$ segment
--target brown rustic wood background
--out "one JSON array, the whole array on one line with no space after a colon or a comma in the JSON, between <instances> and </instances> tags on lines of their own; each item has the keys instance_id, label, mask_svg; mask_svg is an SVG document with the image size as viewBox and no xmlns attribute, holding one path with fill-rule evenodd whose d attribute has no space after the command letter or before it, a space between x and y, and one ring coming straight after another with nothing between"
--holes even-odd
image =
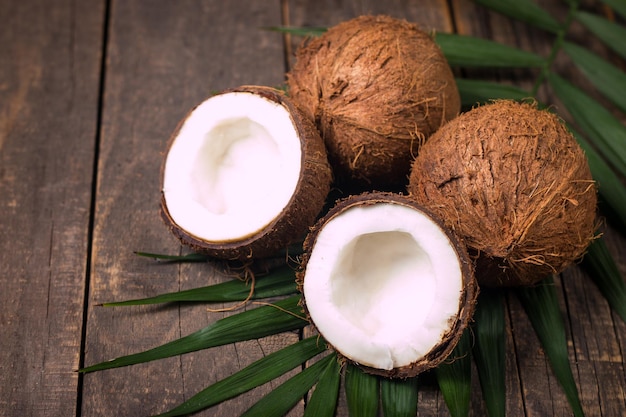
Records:
<instances>
[{"instance_id":1,"label":"brown rustic wood background","mask_svg":"<svg viewBox=\"0 0 626 417\"><path fill-rule=\"evenodd\" d=\"M547 56L551 37L484 9L469 0L272 0L123 0L63 1L5 0L0 7L0 416L142 416L165 411L205 387L265 355L299 339L296 333L231 345L146 364L79 376L76 368L153 347L192 332L230 313L209 313L204 305L176 305L123 308L101 308L99 302L143 297L220 282L227 279L209 264L159 264L132 254L137 250L175 254L184 251L159 219L159 169L168 137L187 110L215 91L244 84L281 85L291 57L300 40L262 29L271 26L329 26L363 13L384 13L416 22L425 29L473 35L515 46ZM568 337L570 358L586 415L611 417L626 415L626 324L614 314L591 281L577 268L570 268L557 282ZM509 416L570 416L570 409L520 305L512 296L507 302L507 411ZM242 412L278 383L274 382L199 414L232 417ZM443 399L432 383L426 385L419 394L419 416L448 416ZM536 73L529 71L464 71L458 75L500 79L529 88ZM625 273L626 238L608 229L610 247ZM557 16L563 16L567 7L559 0L540 1ZM604 55L608 52L578 28L578 40ZM471 404L474 417L486 414L477 388ZM558 61L563 74L581 79L566 61ZM551 100L550 91L540 90L541 98ZM343 402L337 415L348 415ZM291 414L302 415L302 403ZM591 0L587 7L602 12Z\"/></svg>"}]
</instances>

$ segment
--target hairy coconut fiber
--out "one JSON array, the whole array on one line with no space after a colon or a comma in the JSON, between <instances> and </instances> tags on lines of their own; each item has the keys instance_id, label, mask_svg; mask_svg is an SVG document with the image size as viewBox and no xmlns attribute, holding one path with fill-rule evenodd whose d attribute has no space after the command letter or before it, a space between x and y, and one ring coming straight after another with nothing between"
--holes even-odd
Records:
<instances>
[{"instance_id":1,"label":"hairy coconut fiber","mask_svg":"<svg viewBox=\"0 0 626 417\"><path fill-rule=\"evenodd\" d=\"M174 221L169 212L166 200L162 192L161 205L162 218L173 234L184 244L190 247L195 251L224 259L232 259L247 260L275 255L278 251L304 238L310 227L314 222L325 204L332 180L332 174L324 144L316 128L308 117L281 91L273 88L261 86L242 86L237 88L226 90L219 94L240 93L249 93L257 95L285 108L288 112L294 129L298 134L301 149L300 172L295 189L289 201L282 211L268 224L261 229L235 240L223 241L207 241L182 228ZM188 116L181 121L172 136L168 149L176 138ZM252 216L255 208L252 203L249 208Z\"/></svg>"},{"instance_id":2,"label":"hairy coconut fiber","mask_svg":"<svg viewBox=\"0 0 626 417\"><path fill-rule=\"evenodd\" d=\"M324 217L318 220L305 239L301 266L297 273L298 287L303 294L302 304L306 314L320 333L325 336L311 315L313 307L306 291L306 282L323 280L328 277L319 276L321 269L312 266L314 260L322 261L334 275L342 263L334 263L341 252L352 244L335 248L332 244L343 239L339 236L331 242L320 238L331 222L336 231L337 222L348 222L345 231L346 235L354 234L357 238L375 235L366 224L376 223L379 230L397 232L407 225L411 234L421 234L420 242L431 242L422 247L429 263L441 262L459 270L460 279L444 273L443 279L459 279L459 292L454 296L446 293L441 288L432 294L433 299L439 298L450 304L453 311L439 337L422 356L416 358L411 363L387 369L364 364L327 341L343 360L350 361L368 373L390 377L401 378L412 377L437 366L449 356L472 319L479 290L474 274L473 264L462 241L432 213L405 195L386 192L368 192L348 197L337 202ZM367 295L377 300L386 299L388 310L397 310L399 303L406 316L398 318L397 329L401 334L391 334L389 340L380 340L375 330L371 330L366 345L373 343L372 339L392 345L400 340L407 346L413 346L411 325L425 319L418 314L420 302L415 301L404 304L407 300L384 296L386 282L373 284L357 272L355 280L365 280L360 286L357 282L353 283L372 292ZM389 216L371 218L367 215L355 226L344 215L350 211L355 216L367 209L382 206L396 206L410 209L428 218L439 232L434 237L429 227L410 229L411 220L394 218L388 226ZM382 246L380 254L376 249L362 255L380 262L388 272L380 274L379 279L393 281L393 277L401 266L403 249L387 258L384 254L386 248ZM402 293L416 301L432 290L425 275L431 274L437 268L433 267L414 274ZM345 297L337 293L342 286L335 282L332 286L333 295L323 299L336 301ZM451 251L443 250L436 242L441 242L441 235L445 236ZM347 299L356 294L364 295L360 288L348 289ZM423 322L422 327L436 330L439 325L434 322ZM357 312L359 301L353 300L345 304L346 308L353 308ZM415 294L412 284L416 284L424 294ZM387 313L376 318L385 323ZM388 330L392 326L388 323L381 326ZM337 318L338 322L346 320L346 316ZM447 284L439 281L439 285L449 288ZM363 224L367 232L358 230ZM376 309L376 301L368 307ZM344 337L351 338L348 331ZM398 229L398 222L404 225ZM357 262L355 257L351 262Z\"/></svg>"},{"instance_id":3,"label":"hairy coconut fiber","mask_svg":"<svg viewBox=\"0 0 626 417\"><path fill-rule=\"evenodd\" d=\"M399 190L406 186L411 162L423 142L446 121L456 116L460 110L460 98L452 72L442 53L431 37L413 24L386 16L361 16L332 27L321 36L304 43L297 50L295 63L288 75L289 94L316 122L328 149L330 162L339 183L343 185L357 185L364 189Z\"/></svg>"},{"instance_id":4,"label":"hairy coconut fiber","mask_svg":"<svg viewBox=\"0 0 626 417\"><path fill-rule=\"evenodd\" d=\"M596 223L596 189L585 155L574 138L557 116L547 111L537 109L535 105L503 100L475 108L448 123L433 136L421 150L413 165L408 190L413 198L433 211L461 236L477 256L477 279L481 285L490 286L530 285L551 274L560 272L583 255L594 234Z\"/></svg>"}]
</instances>

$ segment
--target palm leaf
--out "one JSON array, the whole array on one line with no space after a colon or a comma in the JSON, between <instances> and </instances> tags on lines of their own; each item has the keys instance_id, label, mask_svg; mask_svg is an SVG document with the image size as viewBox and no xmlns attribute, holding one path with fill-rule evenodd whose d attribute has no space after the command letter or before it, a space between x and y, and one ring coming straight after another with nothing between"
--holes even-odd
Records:
<instances>
[{"instance_id":1,"label":"palm leaf","mask_svg":"<svg viewBox=\"0 0 626 417\"><path fill-rule=\"evenodd\" d=\"M329 355L310 366L288 380L278 387L274 389L244 413L240 417L254 417L258 416L269 417L280 417L284 415L300 401L311 387L316 383L327 366L329 362L335 360L334 355Z\"/></svg>"},{"instance_id":2,"label":"palm leaf","mask_svg":"<svg viewBox=\"0 0 626 417\"><path fill-rule=\"evenodd\" d=\"M341 375L341 367L337 357L336 352L330 355L333 359L329 361L328 365L321 375L316 387L309 400L305 409L304 417L334 417L338 399Z\"/></svg>"},{"instance_id":3,"label":"palm leaf","mask_svg":"<svg viewBox=\"0 0 626 417\"><path fill-rule=\"evenodd\" d=\"M541 56L502 44L497 42L470 36L437 32L435 35L435 40L444 54L447 60L451 66L474 67L491 68L495 67L502 68L506 68L539 67L545 65L545 61Z\"/></svg>"},{"instance_id":4,"label":"palm leaf","mask_svg":"<svg viewBox=\"0 0 626 417\"><path fill-rule=\"evenodd\" d=\"M89 372L126 366L174 356L199 350L245 340L255 339L274 334L302 328L309 323L302 315L302 310L299 304L300 296L292 296L292 297L279 301L274 304L261 307L224 318L196 332L181 338L146 351L121 357L84 368L80 372Z\"/></svg>"},{"instance_id":5,"label":"palm leaf","mask_svg":"<svg viewBox=\"0 0 626 417\"><path fill-rule=\"evenodd\" d=\"M516 293L520 300L540 341L556 377L564 391L575 417L584 417L575 382L569 362L567 342L563 318L560 312L556 290L552 276L534 287L521 287L517 289Z\"/></svg>"},{"instance_id":6,"label":"palm leaf","mask_svg":"<svg viewBox=\"0 0 626 417\"><path fill-rule=\"evenodd\" d=\"M320 35L327 31L327 27L298 27L276 26L272 26L264 28L264 29L277 32L289 34L297 36L308 36L315 37Z\"/></svg>"},{"instance_id":7,"label":"palm leaf","mask_svg":"<svg viewBox=\"0 0 626 417\"><path fill-rule=\"evenodd\" d=\"M463 334L459 342L448 359L437 367L435 371L438 384L450 413L452 417L467 417L469 413L471 392L471 336L470 331L468 328Z\"/></svg>"},{"instance_id":8,"label":"palm leaf","mask_svg":"<svg viewBox=\"0 0 626 417\"><path fill-rule=\"evenodd\" d=\"M381 403L384 417L413 417L417 415L418 393L418 380L416 376L412 378L402 379L380 378Z\"/></svg>"},{"instance_id":9,"label":"palm leaf","mask_svg":"<svg viewBox=\"0 0 626 417\"><path fill-rule=\"evenodd\" d=\"M191 253L183 255L174 255L154 253L148 252L136 251L135 254L142 257L146 257L154 259L159 261L178 262L206 262L210 260L208 256L198 253Z\"/></svg>"},{"instance_id":10,"label":"palm leaf","mask_svg":"<svg viewBox=\"0 0 626 417\"><path fill-rule=\"evenodd\" d=\"M316 337L311 337L286 347L256 361L247 367L199 392L172 410L160 415L160 417L170 417L190 414L217 404L241 394L272 380L280 376L325 350L325 343Z\"/></svg>"},{"instance_id":11,"label":"palm leaf","mask_svg":"<svg viewBox=\"0 0 626 417\"><path fill-rule=\"evenodd\" d=\"M103 303L102 306L125 306L175 302L225 302L264 298L293 294L297 291L294 270L287 265L274 270L266 276L256 278L252 294L251 293L251 285L241 280L233 280L218 284L183 291L168 293L146 298L116 302Z\"/></svg>"},{"instance_id":12,"label":"palm leaf","mask_svg":"<svg viewBox=\"0 0 626 417\"><path fill-rule=\"evenodd\" d=\"M620 273L618 266L608 250L603 238L596 239L589 247L587 255L583 259L582 266L587 271L591 278L598 287L613 310L626 322L626 285Z\"/></svg>"},{"instance_id":13,"label":"palm leaf","mask_svg":"<svg viewBox=\"0 0 626 417\"><path fill-rule=\"evenodd\" d=\"M594 85L600 93L610 100L623 111L626 112L626 81L626 74L597 55L578 45L568 42L564 42L562 46L564 51L568 54L576 65Z\"/></svg>"},{"instance_id":14,"label":"palm leaf","mask_svg":"<svg viewBox=\"0 0 626 417\"><path fill-rule=\"evenodd\" d=\"M556 34L560 29L560 24L546 11L540 7L537 3L530 0L476 0L477 3L505 15Z\"/></svg>"},{"instance_id":15,"label":"palm leaf","mask_svg":"<svg viewBox=\"0 0 626 417\"><path fill-rule=\"evenodd\" d=\"M612 8L612 9L623 17L626 18L626 3L622 0L602 0L602 2Z\"/></svg>"},{"instance_id":16,"label":"palm leaf","mask_svg":"<svg viewBox=\"0 0 626 417\"><path fill-rule=\"evenodd\" d=\"M366 373L356 366L350 364L347 367L345 375L345 390L348 409L351 417L374 417L378 415L379 395L379 380L376 376Z\"/></svg>"},{"instance_id":17,"label":"palm leaf","mask_svg":"<svg viewBox=\"0 0 626 417\"><path fill-rule=\"evenodd\" d=\"M585 26L611 49L622 57L626 59L626 42L623 40L626 39L626 28L597 15L582 11L578 11L575 16L576 19Z\"/></svg>"},{"instance_id":18,"label":"palm leaf","mask_svg":"<svg viewBox=\"0 0 626 417\"><path fill-rule=\"evenodd\" d=\"M626 210L623 209L626 207L626 188L616 174L607 164L583 136L572 127L568 126L570 130L585 153L593 178L597 182L599 195L609 207L613 216L620 224L622 231L626 231Z\"/></svg>"},{"instance_id":19,"label":"palm leaf","mask_svg":"<svg viewBox=\"0 0 626 417\"><path fill-rule=\"evenodd\" d=\"M548 74L548 80L553 90L561 100L574 119L577 124L593 142L605 159L612 163L621 175L626 176L626 128L607 110L589 96L566 80L555 74Z\"/></svg>"},{"instance_id":20,"label":"palm leaf","mask_svg":"<svg viewBox=\"0 0 626 417\"><path fill-rule=\"evenodd\" d=\"M467 108L479 104L486 103L494 99L503 99L522 100L531 97L531 94L515 86L492 82L479 80L463 79L457 78L456 82L462 101L462 106Z\"/></svg>"},{"instance_id":21,"label":"palm leaf","mask_svg":"<svg viewBox=\"0 0 626 417\"><path fill-rule=\"evenodd\" d=\"M490 417L500 417L505 415L506 396L505 375L506 370L505 361L505 325L503 292L482 290L478 300L477 306L474 316L475 321L474 330L476 343L473 351L484 400Z\"/></svg>"}]
</instances>

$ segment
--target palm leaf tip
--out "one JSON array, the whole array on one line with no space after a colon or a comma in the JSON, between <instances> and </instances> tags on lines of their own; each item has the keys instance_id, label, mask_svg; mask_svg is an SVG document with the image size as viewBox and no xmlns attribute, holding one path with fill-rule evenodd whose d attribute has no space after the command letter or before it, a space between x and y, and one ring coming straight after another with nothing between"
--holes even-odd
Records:
<instances>
[{"instance_id":1,"label":"palm leaf tip","mask_svg":"<svg viewBox=\"0 0 626 417\"><path fill-rule=\"evenodd\" d=\"M438 366L435 371L437 382L444 398L444 400L452 417L467 417L469 413L471 394L471 338L470 329L466 329L459 342L448 359Z\"/></svg>"},{"instance_id":2,"label":"palm leaf tip","mask_svg":"<svg viewBox=\"0 0 626 417\"><path fill-rule=\"evenodd\" d=\"M400 379L380 378L380 390L382 411L385 417L413 417L417 415L418 395L418 377L413 377L404 380Z\"/></svg>"},{"instance_id":3,"label":"palm leaf tip","mask_svg":"<svg viewBox=\"0 0 626 417\"><path fill-rule=\"evenodd\" d=\"M535 287L519 287L516 292L539 339L556 377L564 391L575 417L580 417L584 416L573 374L569 363L568 348L565 330L565 326L558 302L558 298L553 278L551 276Z\"/></svg>"},{"instance_id":4,"label":"palm leaf tip","mask_svg":"<svg viewBox=\"0 0 626 417\"><path fill-rule=\"evenodd\" d=\"M307 392L318 380L328 365L329 362L335 360L331 354L322 359L300 372L269 393L244 413L240 417L254 417L258 416L269 417L281 417L291 410L304 396Z\"/></svg>"},{"instance_id":5,"label":"palm leaf tip","mask_svg":"<svg viewBox=\"0 0 626 417\"><path fill-rule=\"evenodd\" d=\"M537 3L531 0L476 0L477 3L496 11L505 15L556 34L560 28L560 24L544 9Z\"/></svg>"},{"instance_id":6,"label":"palm leaf tip","mask_svg":"<svg viewBox=\"0 0 626 417\"><path fill-rule=\"evenodd\" d=\"M309 323L303 315L299 305L300 297L296 295L279 301L275 303L239 313L222 319L202 329L181 338L143 352L120 357L84 368L79 371L85 373L137 364L179 355L217 346L264 337L270 335L303 328Z\"/></svg>"},{"instance_id":7,"label":"palm leaf tip","mask_svg":"<svg viewBox=\"0 0 626 417\"><path fill-rule=\"evenodd\" d=\"M305 408L304 417L334 417L337 405L340 385L341 373L341 366L335 353L331 353L328 365L321 375L319 380Z\"/></svg>"},{"instance_id":8,"label":"palm leaf tip","mask_svg":"<svg viewBox=\"0 0 626 417\"><path fill-rule=\"evenodd\" d=\"M504 302L503 293L499 291L482 291L479 298L475 315L475 324L474 328L476 343L473 352L478 372L481 388L489 416L496 417L505 415L506 398L505 331Z\"/></svg>"},{"instance_id":9,"label":"palm leaf tip","mask_svg":"<svg viewBox=\"0 0 626 417\"><path fill-rule=\"evenodd\" d=\"M434 39L441 49L447 60L451 66L468 67L497 68L540 67L546 64L544 58L536 54L515 48L493 41L471 36L437 32Z\"/></svg>"},{"instance_id":10,"label":"palm leaf tip","mask_svg":"<svg viewBox=\"0 0 626 417\"><path fill-rule=\"evenodd\" d=\"M345 374L345 390L348 409L351 416L368 417L374 417L378 415L379 397L379 380L376 376L366 373L355 365L348 365Z\"/></svg>"},{"instance_id":11,"label":"palm leaf tip","mask_svg":"<svg viewBox=\"0 0 626 417\"><path fill-rule=\"evenodd\" d=\"M212 406L239 395L274 379L303 363L318 354L322 353L325 349L324 343L315 337L311 337L286 347L260 359L234 374L206 388L175 408L158 416L163 417L169 417L185 415L199 411Z\"/></svg>"}]
</instances>

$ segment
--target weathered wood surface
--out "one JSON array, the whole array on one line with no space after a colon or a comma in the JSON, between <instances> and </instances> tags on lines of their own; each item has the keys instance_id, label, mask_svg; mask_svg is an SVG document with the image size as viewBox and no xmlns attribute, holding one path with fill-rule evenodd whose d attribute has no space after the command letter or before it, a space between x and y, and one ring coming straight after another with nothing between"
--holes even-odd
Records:
<instances>
[{"instance_id":1,"label":"weathered wood surface","mask_svg":"<svg viewBox=\"0 0 626 417\"><path fill-rule=\"evenodd\" d=\"M101 308L96 303L147 296L219 282L228 278L209 264L164 265L133 255L134 250L173 253L183 250L161 223L158 212L160 164L168 137L188 110L214 91L243 84L282 85L289 60L301 38L289 39L261 28L276 25L328 26L363 13L386 13L416 22L426 29L475 35L548 55L550 36L487 11L467 0L389 1L351 1L257 0L48 2L12 0L0 7L0 335L0 416L69 416L149 415L167 410L211 383L235 372L254 360L299 338L293 333L203 351L147 364L79 376L73 371L80 366L149 348L189 333L231 313L208 312L203 305L127 308ZM586 416L618 416L626 413L626 327L579 268L571 268L557 282L566 323L571 362ZM518 300L507 297L507 416L569 416L571 411ZM274 382L198 415L236 416L278 383ZM442 398L432 383L426 383L419 395L419 416L449 416ZM536 75L531 71L472 71L470 75L504 79L528 87ZM607 238L624 274L626 238L610 230ZM483 402L478 394L472 400L472 415L486 415ZM544 3L557 15L566 7L556 0ZM556 61L573 78L578 76L565 59ZM549 90L541 89L541 99L552 100ZM348 415L343 402L337 415ZM302 403L291 414L302 415Z\"/></svg>"},{"instance_id":2,"label":"weathered wood surface","mask_svg":"<svg viewBox=\"0 0 626 417\"><path fill-rule=\"evenodd\" d=\"M2 3L0 12L0 415L31 416L64 416L77 414L79 379L75 372L81 357L82 327L89 247L93 169L98 127L98 100L104 11L102 2L54 2L18 1Z\"/></svg>"}]
</instances>

